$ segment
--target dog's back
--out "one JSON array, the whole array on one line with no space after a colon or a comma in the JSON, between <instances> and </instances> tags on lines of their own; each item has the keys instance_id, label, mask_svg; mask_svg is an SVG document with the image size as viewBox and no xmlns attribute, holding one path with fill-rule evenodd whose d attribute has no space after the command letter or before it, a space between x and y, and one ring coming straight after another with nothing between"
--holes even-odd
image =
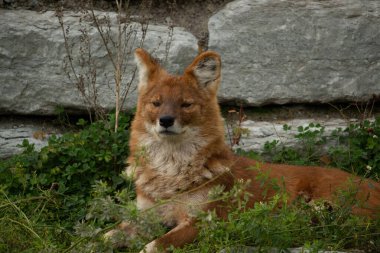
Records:
<instances>
[{"instance_id":1,"label":"dog's back","mask_svg":"<svg viewBox=\"0 0 380 253\"><path fill-rule=\"evenodd\" d=\"M277 189L283 187L287 194L289 203L301 198L307 202L315 200L323 200L335 202L342 198L344 193L346 201L350 203L354 214L375 216L380 214L380 184L370 179L363 179L338 169L313 166L303 166L263 163L255 161L242 157L235 157L236 161L233 167L232 172L236 178L242 178L246 180L253 180L248 190L254 194L250 202L251 206L255 202L264 200L269 198L279 190ZM264 186L261 186L261 180L272 180L272 182L264 182ZM274 180L277 186L271 188ZM260 177L260 174L267 174L267 178L265 175Z\"/></svg>"}]
</instances>

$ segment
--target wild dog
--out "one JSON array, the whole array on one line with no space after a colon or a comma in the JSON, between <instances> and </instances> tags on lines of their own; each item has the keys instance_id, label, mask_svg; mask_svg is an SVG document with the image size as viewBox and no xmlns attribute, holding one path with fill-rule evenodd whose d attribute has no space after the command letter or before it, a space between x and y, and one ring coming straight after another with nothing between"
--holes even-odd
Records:
<instances>
[{"instance_id":1,"label":"wild dog","mask_svg":"<svg viewBox=\"0 0 380 253\"><path fill-rule=\"evenodd\" d=\"M158 201L167 200L166 204L156 207L158 213L166 225L173 227L168 233L146 245L142 252L157 252L170 246L179 247L194 240L198 232L195 225L194 208L205 211L213 210L221 217L226 217L228 210L224 201L209 202L209 191L217 185L222 185L226 191L232 188L236 180L246 180L254 179L261 172L267 173L270 179L282 180L290 203L299 197L307 196L308 200L323 199L333 201L336 192L344 187L349 179L358 187L356 198L366 201L366 205L362 207L352 206L354 214L376 215L380 205L380 184L371 180L361 179L338 169L263 163L234 155L225 142L224 125L217 99L217 93L221 78L221 59L217 53L209 51L199 54L180 76L174 76L167 73L154 58L142 49L136 49L135 54L139 75L137 111L131 128L130 151L128 172L133 175L136 186L138 208L144 210L153 207ZM274 195L275 191L270 189L264 196L261 185L253 180L245 189L252 194L247 206L251 206L258 201L264 201ZM259 170L246 169L253 166ZM125 229L126 223L120 229ZM112 231L107 235L112 235Z\"/></svg>"}]
</instances>

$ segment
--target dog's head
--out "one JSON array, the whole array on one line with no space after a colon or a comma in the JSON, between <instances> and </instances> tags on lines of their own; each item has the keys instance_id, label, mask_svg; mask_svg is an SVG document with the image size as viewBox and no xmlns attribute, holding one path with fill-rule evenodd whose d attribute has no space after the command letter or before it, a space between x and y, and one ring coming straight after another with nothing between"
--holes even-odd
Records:
<instances>
[{"instance_id":1,"label":"dog's head","mask_svg":"<svg viewBox=\"0 0 380 253\"><path fill-rule=\"evenodd\" d=\"M220 56L214 52L205 52L196 57L192 63L186 68L182 76L174 76L167 73L159 64L155 59L142 49L137 49L135 55L139 73L139 79L138 90L139 94L136 118L141 121L141 127L143 126L147 132L153 134L159 138L175 139L189 131L196 129L206 128L213 129L220 124L220 114L216 96L220 81L221 71L221 63Z\"/></svg>"}]
</instances>

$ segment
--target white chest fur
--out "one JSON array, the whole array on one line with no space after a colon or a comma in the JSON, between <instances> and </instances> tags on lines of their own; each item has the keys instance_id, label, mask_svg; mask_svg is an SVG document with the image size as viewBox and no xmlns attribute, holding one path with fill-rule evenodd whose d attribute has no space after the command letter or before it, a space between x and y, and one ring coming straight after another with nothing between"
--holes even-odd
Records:
<instances>
[{"instance_id":1,"label":"white chest fur","mask_svg":"<svg viewBox=\"0 0 380 253\"><path fill-rule=\"evenodd\" d=\"M206 143L203 139L199 137L197 129L188 129L185 133L180 136L160 138L149 134L146 135L141 138L140 143L143 151L142 153L146 156L149 167L160 174L170 176L174 176L184 172L190 167L195 166L194 161L197 155Z\"/></svg>"},{"instance_id":2,"label":"white chest fur","mask_svg":"<svg viewBox=\"0 0 380 253\"><path fill-rule=\"evenodd\" d=\"M147 134L140 137L141 153L145 164L141 166L137 165L138 175L136 179L136 185L154 200L171 198L208 180L214 176L204 165L207 158L202 153L202 149L206 146L207 142L203 139L199 137L197 130L190 130L180 136L160 138L151 134Z\"/></svg>"}]
</instances>

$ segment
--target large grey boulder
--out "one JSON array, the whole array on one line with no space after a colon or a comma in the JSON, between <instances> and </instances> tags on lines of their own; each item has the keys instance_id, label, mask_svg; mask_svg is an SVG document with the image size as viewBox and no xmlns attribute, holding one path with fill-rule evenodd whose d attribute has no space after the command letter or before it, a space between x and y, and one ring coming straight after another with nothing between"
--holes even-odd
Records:
<instances>
[{"instance_id":1,"label":"large grey boulder","mask_svg":"<svg viewBox=\"0 0 380 253\"><path fill-rule=\"evenodd\" d=\"M366 0L332 0L328 1L310 0L295 1L291 0L235 0L209 19L209 48L222 54L223 70L222 88L220 94L221 101L236 100L252 105L295 103L325 102L366 100L374 94L380 95L380 1Z\"/></svg>"},{"instance_id":2,"label":"large grey boulder","mask_svg":"<svg viewBox=\"0 0 380 253\"><path fill-rule=\"evenodd\" d=\"M49 11L42 13L23 10L8 10L0 9L0 113L28 114L49 115L54 114L56 107L63 107L70 110L83 113L87 105L83 100L73 82L69 80L64 70L64 59L66 55L62 30L54 11ZM74 68L78 73L87 73L79 65L80 54L86 56L86 48L82 48L85 54L79 52L81 34L80 30L85 28L91 41L91 59L96 69L96 88L98 92L97 100L99 105L110 110L115 107L114 90L113 67L105 48L93 22L83 17L81 13L67 12L64 16L64 26L69 28L69 44L75 43L72 49ZM166 26L149 25L144 43L144 47L165 63L171 72L177 73L190 63L197 53L197 41L195 37L181 28L175 28L171 30ZM131 34L127 49L131 51L140 45L142 34L142 26L138 23L133 23L125 30ZM131 79L135 66L132 53L127 60L124 84L128 83ZM96 12L99 17L110 16L113 35L116 30L117 15L114 13ZM135 106L136 96L133 85L131 89L131 94L127 100L126 106L131 108ZM82 23L78 22L82 16ZM117 36L113 36L114 41ZM73 75L70 71L73 80Z\"/></svg>"}]
</instances>

